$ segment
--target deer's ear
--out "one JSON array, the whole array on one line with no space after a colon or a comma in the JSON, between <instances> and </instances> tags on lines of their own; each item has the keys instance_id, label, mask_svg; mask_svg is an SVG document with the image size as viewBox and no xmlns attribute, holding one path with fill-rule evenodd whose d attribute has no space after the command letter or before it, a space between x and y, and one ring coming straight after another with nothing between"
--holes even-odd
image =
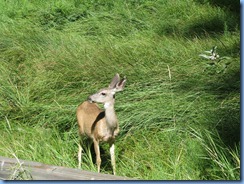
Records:
<instances>
[{"instance_id":1,"label":"deer's ear","mask_svg":"<svg viewBox=\"0 0 244 184\"><path fill-rule=\"evenodd\" d=\"M121 91L123 90L126 82L126 77L125 77L121 80L119 80L121 81L117 83L115 89L116 92Z\"/></svg>"},{"instance_id":2,"label":"deer's ear","mask_svg":"<svg viewBox=\"0 0 244 184\"><path fill-rule=\"evenodd\" d=\"M119 83L120 79L120 77L118 73L117 73L112 80L111 83L110 83L108 88L112 89L116 87L117 83Z\"/></svg>"}]
</instances>

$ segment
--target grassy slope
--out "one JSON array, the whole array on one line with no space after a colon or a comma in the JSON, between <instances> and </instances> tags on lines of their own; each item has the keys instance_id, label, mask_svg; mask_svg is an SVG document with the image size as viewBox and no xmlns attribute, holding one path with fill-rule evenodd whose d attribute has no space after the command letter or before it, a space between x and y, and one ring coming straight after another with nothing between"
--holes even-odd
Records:
<instances>
[{"instance_id":1,"label":"grassy slope","mask_svg":"<svg viewBox=\"0 0 244 184\"><path fill-rule=\"evenodd\" d=\"M114 3L113 1L63 1L57 0L50 3L43 1L14 1L8 2L0 1L1 12L0 41L0 76L0 127L2 131L0 135L0 155L12 157L14 153L18 158L77 168L77 145L78 139L75 112L77 106L90 94L107 84L116 72L126 75L128 79L125 90L117 95L116 110L120 121L121 131L116 143L117 174L144 179L240 179L240 173L240 136L240 80L239 15L234 14L231 10L233 6L218 6L218 1L212 4L205 1L123 1ZM230 57L230 60L221 60L217 66L197 56L217 44L220 55ZM101 146L105 152L103 156L103 172L110 173L107 145ZM83 169L96 170L91 155L87 154L84 159Z\"/></svg>"}]
</instances>

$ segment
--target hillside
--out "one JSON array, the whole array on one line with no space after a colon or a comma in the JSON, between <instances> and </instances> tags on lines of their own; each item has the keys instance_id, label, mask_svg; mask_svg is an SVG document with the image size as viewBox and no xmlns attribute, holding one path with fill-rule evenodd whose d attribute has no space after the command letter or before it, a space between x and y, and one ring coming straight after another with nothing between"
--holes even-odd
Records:
<instances>
[{"instance_id":1,"label":"hillside","mask_svg":"<svg viewBox=\"0 0 244 184\"><path fill-rule=\"evenodd\" d=\"M124 91L117 94L115 107L120 125L120 133L116 140L116 153L117 175L149 180L240 180L240 15L234 12L240 7L240 3L216 0L185 0L181 1L169 0L129 0L123 1L101 0L92 1L84 0L26 1L28 0L10 1L0 0L0 103L0 156L11 157L15 156L21 159L74 168L78 167L77 154L79 141L76 118L76 108L91 94L108 85L115 73L128 77ZM82 169L96 171L94 152L87 144ZM103 173L112 173L110 162L108 145L103 144L101 149L102 155L102 165L101 169ZM210 50L215 46L220 57L215 60L211 60L198 56Z\"/></svg>"}]
</instances>

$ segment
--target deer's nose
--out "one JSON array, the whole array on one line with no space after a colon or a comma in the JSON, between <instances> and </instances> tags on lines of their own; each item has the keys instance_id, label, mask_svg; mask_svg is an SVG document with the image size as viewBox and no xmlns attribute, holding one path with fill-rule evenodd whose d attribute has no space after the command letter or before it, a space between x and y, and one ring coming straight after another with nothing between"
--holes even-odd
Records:
<instances>
[{"instance_id":1,"label":"deer's nose","mask_svg":"<svg viewBox=\"0 0 244 184\"><path fill-rule=\"evenodd\" d=\"M88 101L91 103L93 103L93 101L90 96L87 98L87 102Z\"/></svg>"}]
</instances>

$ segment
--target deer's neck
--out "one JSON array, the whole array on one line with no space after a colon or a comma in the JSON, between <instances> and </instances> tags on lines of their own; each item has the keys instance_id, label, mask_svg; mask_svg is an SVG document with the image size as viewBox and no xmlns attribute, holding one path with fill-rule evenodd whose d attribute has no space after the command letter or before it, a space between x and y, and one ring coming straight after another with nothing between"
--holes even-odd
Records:
<instances>
[{"instance_id":1,"label":"deer's neck","mask_svg":"<svg viewBox=\"0 0 244 184\"><path fill-rule=\"evenodd\" d=\"M104 104L105 112L105 116L108 127L110 129L111 129L113 132L115 128L116 130L118 122L117 117L115 113L114 106L114 101L111 102L107 102Z\"/></svg>"}]
</instances>

